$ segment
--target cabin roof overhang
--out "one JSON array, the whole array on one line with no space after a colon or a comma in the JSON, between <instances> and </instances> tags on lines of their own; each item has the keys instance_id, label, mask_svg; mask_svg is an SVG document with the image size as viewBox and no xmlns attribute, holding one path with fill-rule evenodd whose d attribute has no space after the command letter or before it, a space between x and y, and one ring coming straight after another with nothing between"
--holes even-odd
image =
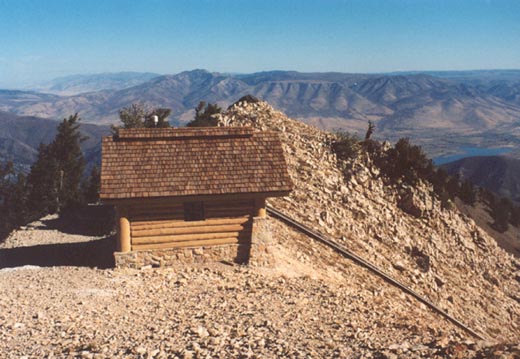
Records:
<instances>
[{"instance_id":1,"label":"cabin roof overhang","mask_svg":"<svg viewBox=\"0 0 520 359\"><path fill-rule=\"evenodd\" d=\"M250 127L220 127L214 128L151 129L134 129L120 130L117 136L104 137L102 147L101 190L100 197L103 202L110 203L149 199L186 200L197 198L219 198L247 196L277 197L287 195L294 187L288 173L280 140L276 132L268 131L256 132Z\"/></svg>"},{"instance_id":2,"label":"cabin roof overhang","mask_svg":"<svg viewBox=\"0 0 520 359\"><path fill-rule=\"evenodd\" d=\"M104 199L103 198L103 203L111 205L134 205L148 202L159 203L187 202L204 201L224 202L225 201L246 200L251 199L262 198L283 197L289 195L292 191L280 191L276 192L241 193L213 195L200 195L178 196L168 196L146 197Z\"/></svg>"}]
</instances>

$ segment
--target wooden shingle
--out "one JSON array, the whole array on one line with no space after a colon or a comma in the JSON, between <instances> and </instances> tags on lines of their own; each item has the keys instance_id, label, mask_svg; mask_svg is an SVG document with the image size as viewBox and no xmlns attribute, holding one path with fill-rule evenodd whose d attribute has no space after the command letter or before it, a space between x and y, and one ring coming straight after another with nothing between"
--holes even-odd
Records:
<instances>
[{"instance_id":1,"label":"wooden shingle","mask_svg":"<svg viewBox=\"0 0 520 359\"><path fill-rule=\"evenodd\" d=\"M117 136L103 138L102 148L101 189L100 195L101 199L119 199L153 197L230 194L282 192L289 192L292 188L292 182L288 173L280 140L275 132L270 131L256 132L250 127L219 127L217 128L120 129Z\"/></svg>"}]
</instances>

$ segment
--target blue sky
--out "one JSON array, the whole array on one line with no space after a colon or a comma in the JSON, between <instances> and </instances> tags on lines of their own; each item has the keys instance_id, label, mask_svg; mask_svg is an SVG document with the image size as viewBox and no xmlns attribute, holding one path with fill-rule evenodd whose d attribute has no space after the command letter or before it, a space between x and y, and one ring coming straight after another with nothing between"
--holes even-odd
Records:
<instances>
[{"instance_id":1,"label":"blue sky","mask_svg":"<svg viewBox=\"0 0 520 359\"><path fill-rule=\"evenodd\" d=\"M68 74L129 71L172 73L198 68L222 72L252 72L277 69L304 71L377 72L417 70L507 69L520 68L520 0L373 0L289 1L223 0L185 1L163 0L0 0L0 88L17 87Z\"/></svg>"}]
</instances>

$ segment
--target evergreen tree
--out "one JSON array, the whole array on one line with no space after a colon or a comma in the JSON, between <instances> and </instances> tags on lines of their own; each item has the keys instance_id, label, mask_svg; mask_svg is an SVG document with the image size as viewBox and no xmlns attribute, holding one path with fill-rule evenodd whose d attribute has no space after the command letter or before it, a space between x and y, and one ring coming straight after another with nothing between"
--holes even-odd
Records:
<instances>
[{"instance_id":1,"label":"evergreen tree","mask_svg":"<svg viewBox=\"0 0 520 359\"><path fill-rule=\"evenodd\" d=\"M171 109L165 108L155 108L145 115L144 123L144 127L151 128L165 128L170 127L170 123L166 120L171 113ZM154 121L154 116L157 116L158 120L157 125Z\"/></svg>"},{"instance_id":2,"label":"evergreen tree","mask_svg":"<svg viewBox=\"0 0 520 359\"><path fill-rule=\"evenodd\" d=\"M332 144L332 149L335 153L338 159L343 160L347 160L355 157L359 151L361 147L359 138L355 135L349 133L345 131L337 131L335 139Z\"/></svg>"},{"instance_id":3,"label":"evergreen tree","mask_svg":"<svg viewBox=\"0 0 520 359\"><path fill-rule=\"evenodd\" d=\"M477 199L477 195L474 186L470 181L466 179L462 183L459 194L460 199L467 204L474 206L476 202Z\"/></svg>"},{"instance_id":4,"label":"evergreen tree","mask_svg":"<svg viewBox=\"0 0 520 359\"><path fill-rule=\"evenodd\" d=\"M27 206L25 184L25 177L22 173L15 177L14 167L12 162L8 162L3 167L0 163L0 213L3 213L0 217L0 241L14 229L23 224L28 220Z\"/></svg>"},{"instance_id":5,"label":"evergreen tree","mask_svg":"<svg viewBox=\"0 0 520 359\"><path fill-rule=\"evenodd\" d=\"M139 103L133 103L128 107L122 108L119 112L119 118L123 124L123 128L127 129L130 128L144 128L144 120L148 112L143 104Z\"/></svg>"},{"instance_id":6,"label":"evergreen tree","mask_svg":"<svg viewBox=\"0 0 520 359\"><path fill-rule=\"evenodd\" d=\"M513 206L512 211L511 209L510 222L511 224L516 227L520 227L520 206Z\"/></svg>"},{"instance_id":7,"label":"evergreen tree","mask_svg":"<svg viewBox=\"0 0 520 359\"><path fill-rule=\"evenodd\" d=\"M207 104L203 101L201 101L195 110L196 112L195 119L187 124L188 127L216 127L218 123L214 115L221 113L222 109L216 104Z\"/></svg>"},{"instance_id":8,"label":"evergreen tree","mask_svg":"<svg viewBox=\"0 0 520 359\"><path fill-rule=\"evenodd\" d=\"M58 185L57 181L59 172L57 162L52 156L50 149L50 145L46 145L42 143L39 147L38 152L37 159L32 166L27 179L28 203L28 209L32 218L37 218L43 214L56 212L58 205Z\"/></svg>"},{"instance_id":9,"label":"evergreen tree","mask_svg":"<svg viewBox=\"0 0 520 359\"><path fill-rule=\"evenodd\" d=\"M367 131L365 135L365 141L366 141L370 140L375 130L375 126L373 122L369 120L368 123L368 127Z\"/></svg>"},{"instance_id":10,"label":"evergreen tree","mask_svg":"<svg viewBox=\"0 0 520 359\"><path fill-rule=\"evenodd\" d=\"M10 161L5 163L5 165L0 164L0 204L7 193L10 182L10 176L14 175L14 165L12 161Z\"/></svg>"},{"instance_id":11,"label":"evergreen tree","mask_svg":"<svg viewBox=\"0 0 520 359\"><path fill-rule=\"evenodd\" d=\"M85 161L80 145L86 138L82 136L79 130L80 125L79 123L80 119L77 113L62 121L58 128L58 132L54 140L51 144L51 153L58 165L58 176L57 180L58 186L58 209L69 207L83 202L83 200L80 186L85 167Z\"/></svg>"},{"instance_id":12,"label":"evergreen tree","mask_svg":"<svg viewBox=\"0 0 520 359\"><path fill-rule=\"evenodd\" d=\"M433 186L436 193L447 192L446 189L447 183L449 179L449 176L447 172L442 168L438 168L435 172L431 179L431 182Z\"/></svg>"},{"instance_id":13,"label":"evergreen tree","mask_svg":"<svg viewBox=\"0 0 520 359\"><path fill-rule=\"evenodd\" d=\"M452 199L459 195L461 190L460 179L459 173L449 177L449 178L446 185L446 189L449 195Z\"/></svg>"},{"instance_id":14,"label":"evergreen tree","mask_svg":"<svg viewBox=\"0 0 520 359\"><path fill-rule=\"evenodd\" d=\"M494 220L493 226L497 231L502 232L507 231L511 213L510 210L511 204L510 200L506 199L505 197L494 203L491 214Z\"/></svg>"},{"instance_id":15,"label":"evergreen tree","mask_svg":"<svg viewBox=\"0 0 520 359\"><path fill-rule=\"evenodd\" d=\"M171 109L165 108L150 108L140 103L134 103L127 107L122 108L119 112L119 117L124 129L135 128L162 128L171 127L167 119L171 113ZM112 126L112 131L115 135L120 127L120 126ZM158 116L158 123L154 123L154 116Z\"/></svg>"},{"instance_id":16,"label":"evergreen tree","mask_svg":"<svg viewBox=\"0 0 520 359\"><path fill-rule=\"evenodd\" d=\"M40 144L37 161L33 164L27 180L28 190L28 203L35 216L40 216L47 213L53 213L62 209L81 203L83 199L80 187L85 165L85 161L79 144L84 140L79 131L80 117L76 114L64 120L59 124L57 134L54 140L48 145Z\"/></svg>"},{"instance_id":17,"label":"evergreen tree","mask_svg":"<svg viewBox=\"0 0 520 359\"><path fill-rule=\"evenodd\" d=\"M84 185L84 196L85 200L89 203L94 203L98 202L99 198L100 182L100 173L98 168L95 165L92 169L90 176Z\"/></svg>"},{"instance_id":18,"label":"evergreen tree","mask_svg":"<svg viewBox=\"0 0 520 359\"><path fill-rule=\"evenodd\" d=\"M419 179L430 179L433 175L434 167L430 159L425 155L420 146L414 145L411 144L408 138L402 138L395 144L394 148L390 149L386 157L382 163L382 168L391 180L394 181L400 179L406 183L413 185L417 183Z\"/></svg>"}]
</instances>

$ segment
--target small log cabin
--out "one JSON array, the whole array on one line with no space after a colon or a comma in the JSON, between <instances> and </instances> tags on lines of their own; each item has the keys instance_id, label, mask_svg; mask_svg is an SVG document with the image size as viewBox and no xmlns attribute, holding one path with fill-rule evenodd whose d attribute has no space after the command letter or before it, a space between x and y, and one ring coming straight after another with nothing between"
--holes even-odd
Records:
<instances>
[{"instance_id":1,"label":"small log cabin","mask_svg":"<svg viewBox=\"0 0 520 359\"><path fill-rule=\"evenodd\" d=\"M142 266L159 259L161 265L186 257L191 258L192 252L185 252L187 248L199 248L195 252L213 260L226 259L230 251L235 252L234 260L241 262L248 261L251 253L239 254L250 250L255 234L268 227L254 222L265 217L265 200L269 197L286 196L291 190L293 185L288 173L280 140L274 131L256 131L248 127L217 127L209 128L120 129L117 135L103 138L100 199L105 203L115 205L118 220L116 266ZM130 253L131 263L124 263L129 258L120 254Z\"/></svg>"}]
</instances>

